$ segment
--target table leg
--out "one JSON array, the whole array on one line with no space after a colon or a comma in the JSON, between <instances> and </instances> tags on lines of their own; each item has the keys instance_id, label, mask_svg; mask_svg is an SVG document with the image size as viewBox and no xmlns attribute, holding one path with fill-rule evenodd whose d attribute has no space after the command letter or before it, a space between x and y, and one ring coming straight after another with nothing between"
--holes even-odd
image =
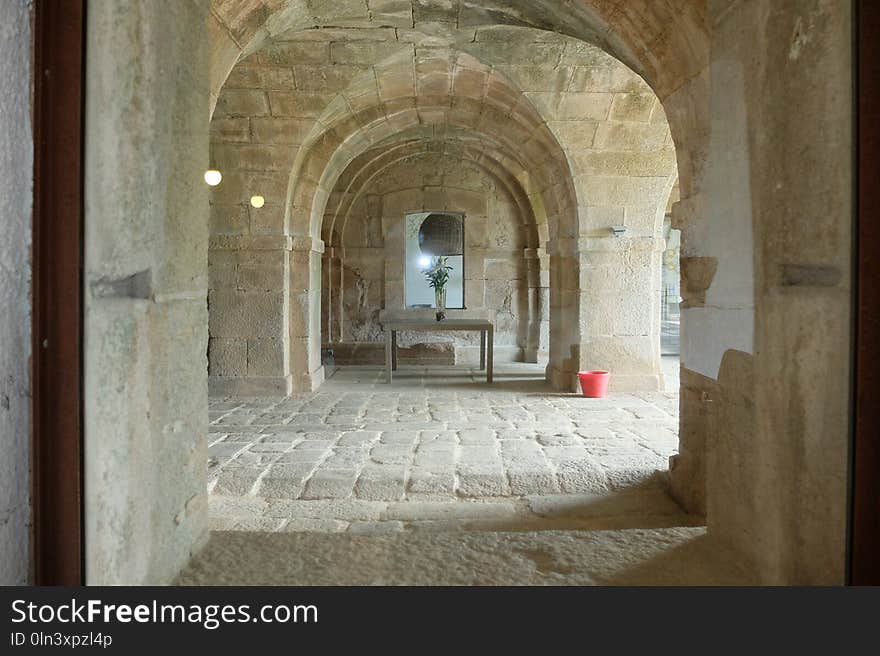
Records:
<instances>
[{"instance_id":1,"label":"table leg","mask_svg":"<svg viewBox=\"0 0 880 656\"><path fill-rule=\"evenodd\" d=\"M487 383L493 383L494 352L494 328L492 325L488 330L487 366Z\"/></svg>"},{"instance_id":2,"label":"table leg","mask_svg":"<svg viewBox=\"0 0 880 656\"><path fill-rule=\"evenodd\" d=\"M397 331L391 331L392 347L392 368L395 372L398 367L398 352L397 335Z\"/></svg>"},{"instance_id":3,"label":"table leg","mask_svg":"<svg viewBox=\"0 0 880 656\"><path fill-rule=\"evenodd\" d=\"M480 331L480 370L484 370L486 367L486 348L487 332L485 329Z\"/></svg>"},{"instance_id":4,"label":"table leg","mask_svg":"<svg viewBox=\"0 0 880 656\"><path fill-rule=\"evenodd\" d=\"M385 334L385 364L386 382L391 385L392 379L392 331L390 329L386 329Z\"/></svg>"}]
</instances>

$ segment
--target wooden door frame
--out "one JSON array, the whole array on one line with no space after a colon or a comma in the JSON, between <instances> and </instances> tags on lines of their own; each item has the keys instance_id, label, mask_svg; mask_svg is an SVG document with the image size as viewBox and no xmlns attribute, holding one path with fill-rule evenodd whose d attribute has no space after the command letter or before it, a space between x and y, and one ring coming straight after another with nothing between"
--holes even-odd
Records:
<instances>
[{"instance_id":1,"label":"wooden door frame","mask_svg":"<svg viewBox=\"0 0 880 656\"><path fill-rule=\"evenodd\" d=\"M873 0L857 0L855 20L856 98L855 106L856 126L856 188L854 304L853 431L851 473L851 504L848 561L848 583L855 585L880 585L880 190L877 185L880 178L880 39L880 4Z\"/></svg>"},{"instance_id":2,"label":"wooden door frame","mask_svg":"<svg viewBox=\"0 0 880 656\"><path fill-rule=\"evenodd\" d=\"M83 375L82 340L83 146L85 19L85 0L37 0L34 15L34 89L33 112L34 146L34 189L32 267L32 404L31 408L32 458L33 582L37 585L82 585L84 580L83 515L82 379Z\"/></svg>"}]
</instances>

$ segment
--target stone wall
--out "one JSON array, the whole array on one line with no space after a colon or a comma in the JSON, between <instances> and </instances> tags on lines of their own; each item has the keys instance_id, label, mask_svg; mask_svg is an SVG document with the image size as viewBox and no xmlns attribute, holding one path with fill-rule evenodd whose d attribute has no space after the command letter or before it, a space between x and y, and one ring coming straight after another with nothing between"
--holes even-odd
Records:
<instances>
[{"instance_id":1,"label":"stone wall","mask_svg":"<svg viewBox=\"0 0 880 656\"><path fill-rule=\"evenodd\" d=\"M98 1L90 1L87 12L85 199L85 397L84 401L86 582L93 585L169 583L207 536L206 477L207 443L206 329L207 245L207 193L202 177L208 161L208 65L206 40L200 39L208 13L207 2Z\"/></svg>"},{"instance_id":2,"label":"stone wall","mask_svg":"<svg viewBox=\"0 0 880 656\"><path fill-rule=\"evenodd\" d=\"M0 79L4 80L4 92L0 97L0 213L3 223L3 238L0 242L0 306L3 310L0 320L0 475L0 585L23 585L28 583L30 575L30 513L29 439L31 323L31 276L30 267L33 161L33 141L31 125L32 54L31 3L21 0L0 3Z\"/></svg>"},{"instance_id":3,"label":"stone wall","mask_svg":"<svg viewBox=\"0 0 880 656\"><path fill-rule=\"evenodd\" d=\"M430 152L397 161L377 174L350 205L347 214L332 225L341 232L336 242L332 234L324 258L325 283L323 287L325 315L324 344L384 341L381 321L418 312L406 307L404 285L404 216L413 211L445 210L465 212L465 310L449 309L448 317L488 317L495 322L496 359L520 362L528 351L531 325L541 320L533 301L530 312L530 293L537 295L538 289L529 286L529 261L527 257L528 231L536 232L504 187L480 167L454 154ZM478 337L467 333L401 334L398 342L403 346L418 343L440 343L454 345L455 362L478 362ZM532 344L532 358L536 357L536 346ZM339 279L332 279L338 267Z\"/></svg>"},{"instance_id":4,"label":"stone wall","mask_svg":"<svg viewBox=\"0 0 880 656\"><path fill-rule=\"evenodd\" d=\"M790 0L743 3L718 0L709 3L712 23L712 145L709 164L729 186L712 186L711 232L724 237L724 250L749 262L726 266L722 259L706 297L719 287L726 298L749 300L751 286L755 295L753 356L731 351L724 353L718 377L720 406L709 411L708 478L709 531L735 545L754 563L764 581L800 584L842 584L845 574L851 334L852 170L852 16L850 3Z\"/></svg>"}]
</instances>

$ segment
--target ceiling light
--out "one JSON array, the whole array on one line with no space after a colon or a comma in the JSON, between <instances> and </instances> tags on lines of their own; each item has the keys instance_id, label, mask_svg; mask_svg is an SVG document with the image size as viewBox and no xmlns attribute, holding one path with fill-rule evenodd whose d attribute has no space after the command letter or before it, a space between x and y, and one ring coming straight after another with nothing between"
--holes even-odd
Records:
<instances>
[{"instance_id":1,"label":"ceiling light","mask_svg":"<svg viewBox=\"0 0 880 656\"><path fill-rule=\"evenodd\" d=\"M219 185L222 179L221 173L217 170L212 169L208 170L204 173L204 179L206 183L210 186L215 186Z\"/></svg>"},{"instance_id":2,"label":"ceiling light","mask_svg":"<svg viewBox=\"0 0 880 656\"><path fill-rule=\"evenodd\" d=\"M264 206L265 200L263 196L257 195L251 196L250 202L251 206L258 209Z\"/></svg>"}]
</instances>

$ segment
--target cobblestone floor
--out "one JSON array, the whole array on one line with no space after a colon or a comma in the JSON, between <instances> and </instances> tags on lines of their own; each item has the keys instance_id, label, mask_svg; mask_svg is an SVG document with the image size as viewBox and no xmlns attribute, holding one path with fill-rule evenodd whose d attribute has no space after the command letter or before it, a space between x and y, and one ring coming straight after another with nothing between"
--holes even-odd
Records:
<instances>
[{"instance_id":1,"label":"cobblestone floor","mask_svg":"<svg viewBox=\"0 0 880 656\"><path fill-rule=\"evenodd\" d=\"M295 398L215 399L210 403L209 484L212 525L214 529L380 533L414 529L445 530L459 529L528 530L548 528L618 528L687 525L689 521L663 491L663 473L677 446L677 393L613 394L601 400L554 392L545 384L541 367L518 364L498 366L494 385L486 386L481 372L464 368L402 367L391 386L385 385L380 368L346 368L337 370L317 392Z\"/></svg>"}]
</instances>

